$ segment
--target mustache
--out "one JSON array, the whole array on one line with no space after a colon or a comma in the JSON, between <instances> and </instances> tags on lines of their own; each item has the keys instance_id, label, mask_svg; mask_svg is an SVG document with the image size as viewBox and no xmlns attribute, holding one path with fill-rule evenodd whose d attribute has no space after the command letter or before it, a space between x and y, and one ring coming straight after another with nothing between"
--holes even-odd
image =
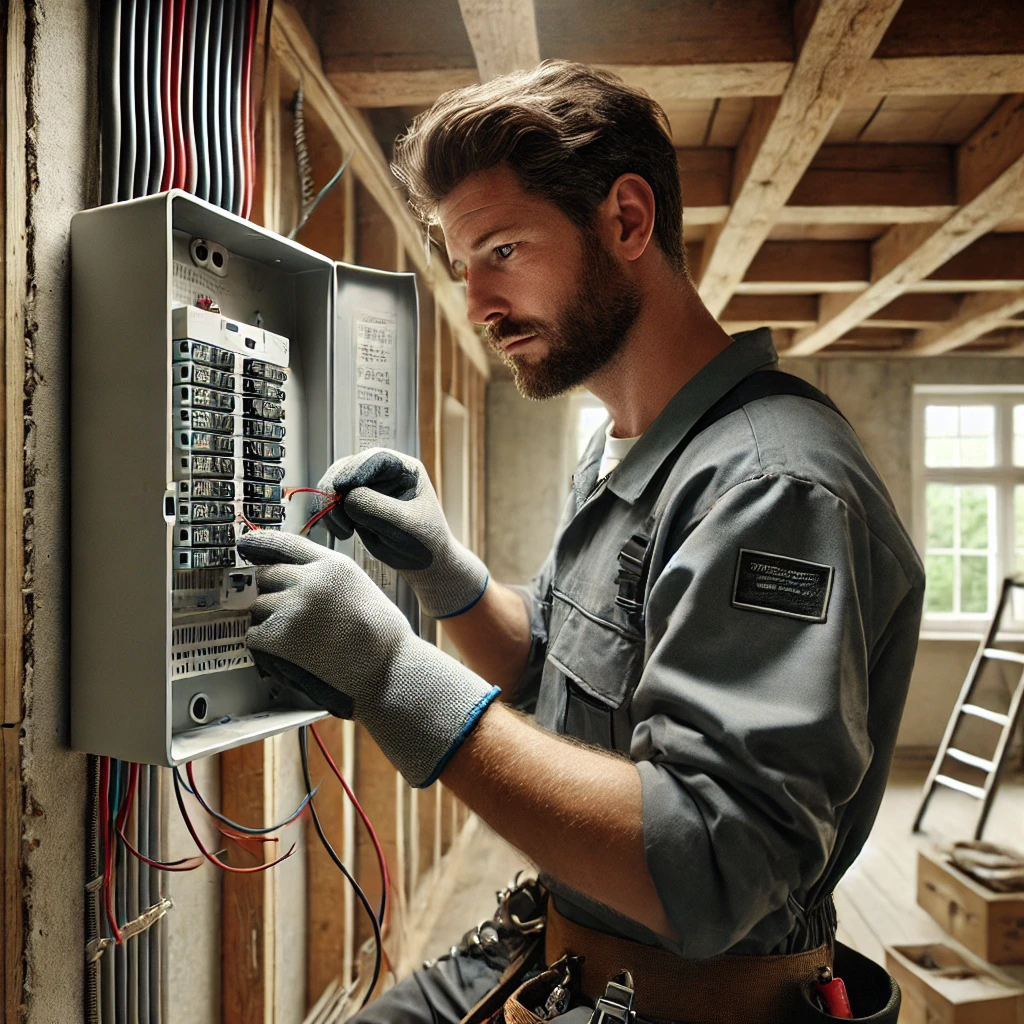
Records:
<instances>
[{"instance_id":1,"label":"mustache","mask_svg":"<svg viewBox=\"0 0 1024 1024\"><path fill-rule=\"evenodd\" d=\"M541 320L515 320L505 317L495 323L487 324L484 330L485 339L494 347L498 349L502 347L501 343L511 338L520 338L535 334L547 334L550 326Z\"/></svg>"}]
</instances>

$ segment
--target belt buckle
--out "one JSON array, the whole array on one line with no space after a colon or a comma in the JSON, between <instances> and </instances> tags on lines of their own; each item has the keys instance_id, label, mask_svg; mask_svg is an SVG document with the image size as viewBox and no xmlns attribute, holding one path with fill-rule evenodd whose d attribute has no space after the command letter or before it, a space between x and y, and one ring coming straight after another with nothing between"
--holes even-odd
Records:
<instances>
[{"instance_id":1,"label":"belt buckle","mask_svg":"<svg viewBox=\"0 0 1024 1024\"><path fill-rule=\"evenodd\" d=\"M634 995L634 986L633 979L629 971L624 970L608 983L604 994L596 1003L594 1012L590 1020L590 1024L634 1024L636 1017L633 1007Z\"/></svg>"}]
</instances>

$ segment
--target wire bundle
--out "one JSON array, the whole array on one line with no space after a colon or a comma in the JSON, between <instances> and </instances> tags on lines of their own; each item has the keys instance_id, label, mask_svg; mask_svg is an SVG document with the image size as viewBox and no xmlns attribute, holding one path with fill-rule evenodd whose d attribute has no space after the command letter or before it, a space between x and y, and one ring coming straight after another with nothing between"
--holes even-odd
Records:
<instances>
[{"instance_id":1,"label":"wire bundle","mask_svg":"<svg viewBox=\"0 0 1024 1024\"><path fill-rule=\"evenodd\" d=\"M167 862L158 860L136 848L125 831L135 808L141 765L106 757L99 758L99 789L98 814L100 875L97 880L107 936L117 947L122 944L125 912L123 894L124 884L118 885L119 848L147 866L163 871L180 872L196 870L206 860L221 870L237 874L250 874L269 870L295 854L295 843L282 855L269 862L252 866L235 866L223 860L225 850L211 852L200 838L184 800L183 791L189 793L209 817L214 820L220 833L245 847L278 841L272 834L299 820L308 809L318 836L332 860L348 881L371 921L376 947L373 977L364 994L363 1005L370 998L379 977L383 953L382 935L390 900L390 878L383 850L371 822L314 726L309 726L316 743L365 827L375 850L381 877L381 900L375 912L363 890L326 837L314 804L320 785L313 786L309 767L307 727L298 732L306 794L294 811L281 821L269 826L249 826L234 821L212 807L199 792L191 761L185 764L186 783L177 767L173 769L172 778L175 796L184 824L201 854Z\"/></svg>"},{"instance_id":2,"label":"wire bundle","mask_svg":"<svg viewBox=\"0 0 1024 1024\"><path fill-rule=\"evenodd\" d=\"M105 203L135 198L171 188L181 188L245 218L252 209L256 166L252 79L254 54L261 0L103 0L101 11L101 86L102 197Z\"/></svg>"}]
</instances>

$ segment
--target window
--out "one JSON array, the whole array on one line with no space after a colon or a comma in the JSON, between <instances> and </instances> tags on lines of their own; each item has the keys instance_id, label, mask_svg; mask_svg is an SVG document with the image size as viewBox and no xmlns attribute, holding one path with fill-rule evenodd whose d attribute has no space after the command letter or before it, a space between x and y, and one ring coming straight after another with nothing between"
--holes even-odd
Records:
<instances>
[{"instance_id":1,"label":"window","mask_svg":"<svg viewBox=\"0 0 1024 1024\"><path fill-rule=\"evenodd\" d=\"M576 462L582 457L594 433L608 418L607 410L600 400L588 392L580 391L573 395L574 447ZM1024 420L1022 420L1022 435L1024 435ZM1022 437L1022 446L1024 446L1024 437Z\"/></svg>"},{"instance_id":2,"label":"window","mask_svg":"<svg viewBox=\"0 0 1024 1024\"><path fill-rule=\"evenodd\" d=\"M978 631L994 612L1003 577L1024 571L1024 387L915 387L914 405L915 449L915 539L923 556L927 577L925 601L925 626L931 629L972 628ZM1016 597L1012 617L1017 628L1024 628L1024 602Z\"/></svg>"}]
</instances>

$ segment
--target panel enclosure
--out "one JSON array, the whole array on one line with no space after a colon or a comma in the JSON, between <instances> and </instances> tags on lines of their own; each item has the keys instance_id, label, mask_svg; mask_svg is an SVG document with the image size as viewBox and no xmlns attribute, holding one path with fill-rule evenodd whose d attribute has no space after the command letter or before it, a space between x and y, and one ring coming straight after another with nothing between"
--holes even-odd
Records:
<instances>
[{"instance_id":1,"label":"panel enclosure","mask_svg":"<svg viewBox=\"0 0 1024 1024\"><path fill-rule=\"evenodd\" d=\"M72 568L71 741L78 750L167 767L282 732L324 716L300 694L261 678L244 647L244 615L256 589L235 556L229 532L245 530L236 513L297 533L310 515L307 495L285 503L279 487L313 484L335 457L333 326L336 269L332 261L178 190L82 212L72 220L72 483L71 500ZM182 348L185 339L210 329L225 343L206 348ZM259 488L251 476L268 466L285 479ZM234 368L210 380L210 351ZM227 467L216 484L196 478L211 467ZM192 306L187 317L171 312L182 305ZM212 445L221 461L206 459Z\"/></svg>"},{"instance_id":2,"label":"panel enclosure","mask_svg":"<svg viewBox=\"0 0 1024 1024\"><path fill-rule=\"evenodd\" d=\"M334 363L336 406L334 421L334 448L337 453L361 452L375 447L390 448L418 457L418 302L415 274L390 272L336 263L336 279ZM357 536L337 546L355 559L404 613L415 631L420 629L419 609L413 592L395 571L371 556Z\"/></svg>"}]
</instances>

